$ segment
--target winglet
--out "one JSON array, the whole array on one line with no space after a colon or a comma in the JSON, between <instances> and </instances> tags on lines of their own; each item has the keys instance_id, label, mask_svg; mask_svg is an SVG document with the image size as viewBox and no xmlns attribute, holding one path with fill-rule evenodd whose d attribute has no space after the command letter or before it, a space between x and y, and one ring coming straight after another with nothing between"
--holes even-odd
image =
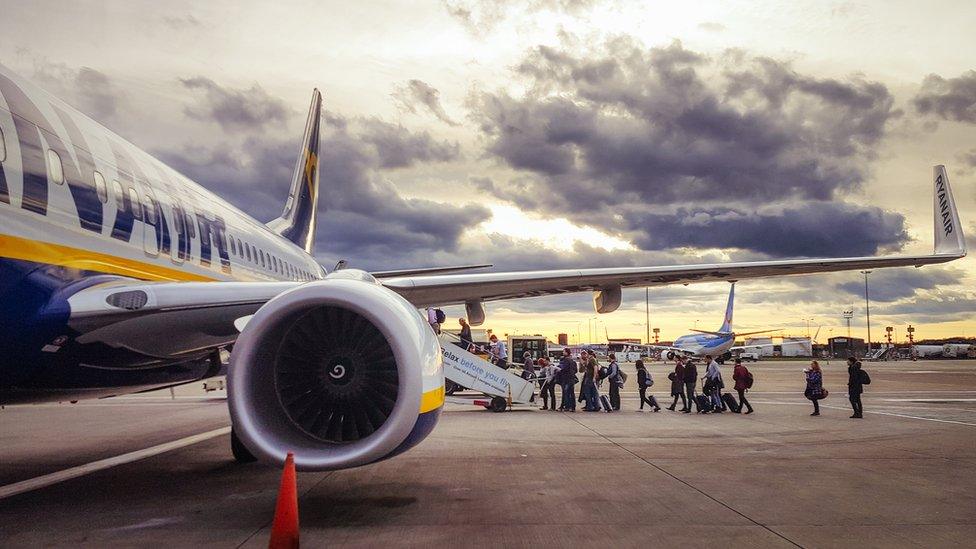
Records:
<instances>
[{"instance_id":1,"label":"winglet","mask_svg":"<svg viewBox=\"0 0 976 549\"><path fill-rule=\"evenodd\" d=\"M301 247L308 253L312 253L316 219L319 178L319 133L321 106L321 94L316 88L313 93L304 135L286 205L280 217L268 223L269 228Z\"/></svg>"},{"instance_id":2,"label":"winglet","mask_svg":"<svg viewBox=\"0 0 976 549\"><path fill-rule=\"evenodd\" d=\"M947 173L944 165L935 165L934 170L934 226L935 232L934 253L939 255L943 254L947 255L966 256L965 238L949 182Z\"/></svg>"}]
</instances>

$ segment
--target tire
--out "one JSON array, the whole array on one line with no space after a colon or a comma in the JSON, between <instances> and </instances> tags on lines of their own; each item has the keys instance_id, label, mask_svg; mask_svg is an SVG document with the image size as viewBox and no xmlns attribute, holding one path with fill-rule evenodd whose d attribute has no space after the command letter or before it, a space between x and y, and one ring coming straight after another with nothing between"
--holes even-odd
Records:
<instances>
[{"instance_id":1,"label":"tire","mask_svg":"<svg viewBox=\"0 0 976 549\"><path fill-rule=\"evenodd\" d=\"M452 395L462 388L457 384L451 380L445 379L445 395Z\"/></svg>"},{"instance_id":2,"label":"tire","mask_svg":"<svg viewBox=\"0 0 976 549\"><path fill-rule=\"evenodd\" d=\"M505 398L499 397L493 397L490 406L490 410L494 412L503 412L507 410L507 402Z\"/></svg>"},{"instance_id":3,"label":"tire","mask_svg":"<svg viewBox=\"0 0 976 549\"><path fill-rule=\"evenodd\" d=\"M233 428L232 427L231 436L231 446L232 454L236 462L243 464L256 462L257 458L250 452L237 436Z\"/></svg>"},{"instance_id":4,"label":"tire","mask_svg":"<svg viewBox=\"0 0 976 549\"><path fill-rule=\"evenodd\" d=\"M671 351L668 351L666 355L668 361L669 360L674 360L675 356L675 353Z\"/></svg>"}]
</instances>

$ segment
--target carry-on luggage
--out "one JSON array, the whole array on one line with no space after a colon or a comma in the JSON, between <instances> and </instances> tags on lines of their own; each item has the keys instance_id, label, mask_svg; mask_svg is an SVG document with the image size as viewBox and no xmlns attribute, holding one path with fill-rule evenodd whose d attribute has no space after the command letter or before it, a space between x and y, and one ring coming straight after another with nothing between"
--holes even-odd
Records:
<instances>
[{"instance_id":1,"label":"carry-on luggage","mask_svg":"<svg viewBox=\"0 0 976 549\"><path fill-rule=\"evenodd\" d=\"M731 412L736 413L740 412L740 407L734 396L730 393L724 393L722 396L722 400Z\"/></svg>"},{"instance_id":2,"label":"carry-on luggage","mask_svg":"<svg viewBox=\"0 0 976 549\"><path fill-rule=\"evenodd\" d=\"M610 400L608 395L600 395L599 400L602 406L602 407L605 412L613 412L613 409L611 405Z\"/></svg>"},{"instance_id":3,"label":"carry-on luggage","mask_svg":"<svg viewBox=\"0 0 976 549\"><path fill-rule=\"evenodd\" d=\"M695 399L697 406L698 412L712 412L713 406L711 400L708 396L703 394L698 394L700 395L695 395Z\"/></svg>"}]
</instances>

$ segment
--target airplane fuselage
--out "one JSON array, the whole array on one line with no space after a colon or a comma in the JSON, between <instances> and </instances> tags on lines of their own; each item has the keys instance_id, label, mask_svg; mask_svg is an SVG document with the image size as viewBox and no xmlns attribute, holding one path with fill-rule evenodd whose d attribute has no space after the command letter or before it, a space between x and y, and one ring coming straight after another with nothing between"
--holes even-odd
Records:
<instances>
[{"instance_id":1,"label":"airplane fuselage","mask_svg":"<svg viewBox=\"0 0 976 549\"><path fill-rule=\"evenodd\" d=\"M67 301L76 291L115 280L186 281L300 281L320 278L326 273L307 252L112 132L0 66L0 287L0 323L5 333L0 342L0 403L113 394L119 387L155 387L197 379L216 372L213 351L186 354L178 359L153 357L122 346L113 348L77 341L69 323Z\"/></svg>"},{"instance_id":2,"label":"airplane fuselage","mask_svg":"<svg viewBox=\"0 0 976 549\"><path fill-rule=\"evenodd\" d=\"M722 335L696 334L689 334L681 336L674 341L673 346L691 355L700 356L710 355L717 358L723 356L734 344L735 338L734 334Z\"/></svg>"}]
</instances>

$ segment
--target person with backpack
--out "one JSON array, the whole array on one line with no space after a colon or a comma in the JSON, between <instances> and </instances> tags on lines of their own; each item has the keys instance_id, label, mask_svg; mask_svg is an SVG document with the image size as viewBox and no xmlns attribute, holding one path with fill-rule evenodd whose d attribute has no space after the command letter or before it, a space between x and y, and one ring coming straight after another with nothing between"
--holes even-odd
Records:
<instances>
[{"instance_id":1,"label":"person with backpack","mask_svg":"<svg viewBox=\"0 0 976 549\"><path fill-rule=\"evenodd\" d=\"M582 380L581 391L584 396L586 404L583 411L596 412L600 411L599 394L596 384L599 378L599 367L597 361L585 351L581 351L581 357L580 368L583 375Z\"/></svg>"},{"instance_id":2,"label":"person with backpack","mask_svg":"<svg viewBox=\"0 0 976 549\"><path fill-rule=\"evenodd\" d=\"M570 348L565 348L559 362L556 378L562 386L562 399L559 411L572 412L576 412L575 384L579 381L576 375L577 369L577 362L572 358Z\"/></svg>"},{"instance_id":3,"label":"person with backpack","mask_svg":"<svg viewBox=\"0 0 976 549\"><path fill-rule=\"evenodd\" d=\"M652 407L654 412L659 412L661 408L653 395L647 396L647 391L654 383L651 373L647 370L642 360L636 360L635 365L637 373L637 381L640 399L640 410L643 411L645 402Z\"/></svg>"},{"instance_id":4,"label":"person with backpack","mask_svg":"<svg viewBox=\"0 0 976 549\"><path fill-rule=\"evenodd\" d=\"M750 414L754 411L751 405L745 396L745 392L753 386L753 376L749 371L742 363L741 359L736 358L733 373L733 379L735 383L734 387L737 392L739 397L738 408L738 413L742 413L743 406L749 409L745 414Z\"/></svg>"},{"instance_id":5,"label":"person with backpack","mask_svg":"<svg viewBox=\"0 0 976 549\"><path fill-rule=\"evenodd\" d=\"M853 357L848 358L848 371L849 375L848 388L849 399L854 413L850 418L863 418L863 406L861 400L864 385L870 384L870 378L867 372L862 369L862 364Z\"/></svg>"},{"instance_id":6,"label":"person with backpack","mask_svg":"<svg viewBox=\"0 0 976 549\"><path fill-rule=\"evenodd\" d=\"M684 372L684 381L686 396L688 403L686 407L682 412L690 414L693 403L698 412L702 412L701 406L695 399L696 387L698 379L697 366L693 360L688 359L685 365Z\"/></svg>"},{"instance_id":7,"label":"person with backpack","mask_svg":"<svg viewBox=\"0 0 976 549\"><path fill-rule=\"evenodd\" d=\"M608 358L611 360L605 372L600 379L606 379L609 384L609 398L614 411L620 411L620 388L623 383L620 369L616 357L615 353L609 353Z\"/></svg>"},{"instance_id":8,"label":"person with backpack","mask_svg":"<svg viewBox=\"0 0 976 549\"><path fill-rule=\"evenodd\" d=\"M676 357L674 370L667 376L671 383L671 395L673 399L672 405L667 408L674 412L679 396L682 402L682 408L680 411L684 412L688 407L684 392L684 359L681 357Z\"/></svg>"},{"instance_id":9,"label":"person with backpack","mask_svg":"<svg viewBox=\"0 0 976 549\"><path fill-rule=\"evenodd\" d=\"M809 415L813 416L820 416L819 400L827 397L829 393L823 387L823 378L821 369L818 361L812 361L809 369L804 370L806 378L806 388L804 394L805 397L813 402L814 408L814 412Z\"/></svg>"}]
</instances>

